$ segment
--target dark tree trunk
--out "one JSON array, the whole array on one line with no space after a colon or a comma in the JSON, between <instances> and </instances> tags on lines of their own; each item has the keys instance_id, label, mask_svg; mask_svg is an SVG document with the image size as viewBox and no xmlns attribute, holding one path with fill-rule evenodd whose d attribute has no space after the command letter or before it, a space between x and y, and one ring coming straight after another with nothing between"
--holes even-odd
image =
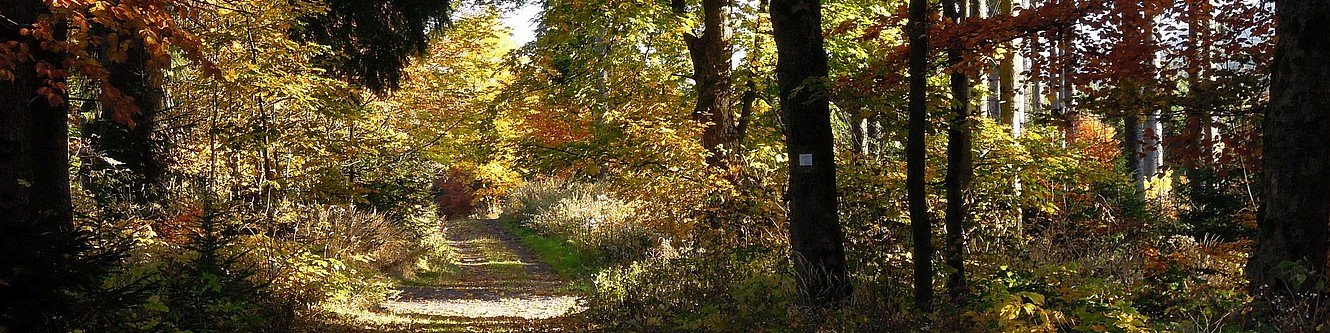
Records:
<instances>
[{"instance_id":1,"label":"dark tree trunk","mask_svg":"<svg viewBox=\"0 0 1330 333\"><path fill-rule=\"evenodd\" d=\"M1330 6L1330 0L1284 1L1276 2L1277 28L1277 43L1273 62L1269 109L1264 121L1263 161L1263 178L1264 197L1259 213L1259 226L1255 248L1245 269L1253 294L1308 292L1311 284L1299 285L1289 279L1288 262L1309 270L1308 280L1314 282L1326 276L1328 238L1327 229L1330 224L1330 196L1326 195L1330 182L1330 120L1330 56Z\"/></svg>"},{"instance_id":2,"label":"dark tree trunk","mask_svg":"<svg viewBox=\"0 0 1330 333\"><path fill-rule=\"evenodd\" d=\"M825 83L828 73L828 64L822 38L820 4L818 0L773 0L769 6L778 58L776 70L780 93L780 103L786 123L786 142L789 165L789 224L794 264L801 296L812 305L835 307L851 294L844 255L842 231L838 222L836 178L830 108Z\"/></svg>"},{"instance_id":3,"label":"dark tree trunk","mask_svg":"<svg viewBox=\"0 0 1330 333\"><path fill-rule=\"evenodd\" d=\"M54 329L68 324L73 312L75 290L100 282L101 274L80 264L88 247L73 224L70 195L68 145L68 112L62 91L38 93L64 84L62 79L48 77L38 73L38 64L43 63L60 68L63 58L60 54L43 50L38 42L19 33L19 27L31 27L38 17L48 12L46 2L38 0L11 1L0 8L0 43L16 42L25 46L30 52L31 58L17 60L8 70L13 77L0 79L0 296L0 332L67 331L71 329ZM54 38L63 38L63 29L57 23Z\"/></svg>"},{"instance_id":4,"label":"dark tree trunk","mask_svg":"<svg viewBox=\"0 0 1330 333\"><path fill-rule=\"evenodd\" d=\"M157 114L161 111L162 91L157 82L158 76L148 65L148 55L140 44L127 50L124 63L104 62L109 74L108 82L134 101L137 111L128 118L133 124L116 121L115 111L106 100L102 102L97 119L85 125L85 138L94 151L92 157L85 160L84 167L102 170L120 168L127 170L111 184L89 184L114 186L110 188L94 189L105 196L97 198L102 203L126 198L139 205L154 201L163 191L162 179L165 172L165 163L162 159L158 140L155 136ZM98 158L103 156L124 164L116 166Z\"/></svg>"},{"instance_id":5,"label":"dark tree trunk","mask_svg":"<svg viewBox=\"0 0 1330 333\"><path fill-rule=\"evenodd\" d=\"M1123 131L1124 133L1121 150L1126 171L1132 177L1135 188L1139 191L1144 191L1144 186L1145 176L1143 172L1142 149L1142 139L1143 129L1138 115L1132 114L1128 114L1123 117Z\"/></svg>"},{"instance_id":6,"label":"dark tree trunk","mask_svg":"<svg viewBox=\"0 0 1330 333\"><path fill-rule=\"evenodd\" d=\"M736 150L742 153L741 149L746 139L748 128L751 122L752 115L758 95L754 84L751 79L746 84L746 89L741 98L741 110L736 129Z\"/></svg>"},{"instance_id":7,"label":"dark tree trunk","mask_svg":"<svg viewBox=\"0 0 1330 333\"><path fill-rule=\"evenodd\" d=\"M703 22L703 30L700 36L686 34L685 39L693 66L693 77L697 91L697 103L692 115L694 121L705 125L701 142L710 153L707 161L711 166L726 167L738 151L737 145L739 137L732 112L732 83L731 67L732 47L729 33L727 9L730 5L729 0L702 0ZM676 14L686 14L684 3L680 1L673 1L672 6Z\"/></svg>"},{"instance_id":8,"label":"dark tree trunk","mask_svg":"<svg viewBox=\"0 0 1330 333\"><path fill-rule=\"evenodd\" d=\"M934 249L932 248L930 219L928 212L925 174L926 170L926 132L928 124L928 115L926 101L929 50L927 34L928 27L927 0L911 0L909 4L909 19L907 27L907 34L909 42L909 81L907 135L905 150L907 169L906 184L908 207L912 227L915 301L915 308L922 312L931 312L933 295L933 272L932 261Z\"/></svg>"},{"instance_id":9,"label":"dark tree trunk","mask_svg":"<svg viewBox=\"0 0 1330 333\"><path fill-rule=\"evenodd\" d=\"M43 50L30 36L20 36L17 28L1 22L5 41L16 41L26 44L35 61L18 62L12 69L13 80L0 80L0 222L0 228L9 229L14 223L38 223L44 228L55 230L71 226L71 215L68 148L68 115L63 96L55 103L45 95L38 93L39 89L46 87L48 78L38 74L36 68L37 61L59 66L63 60L59 55ZM30 26L39 15L48 11L43 1L17 1L0 8L0 12L9 20L24 26ZM0 229L0 235L15 236L5 230Z\"/></svg>"},{"instance_id":10,"label":"dark tree trunk","mask_svg":"<svg viewBox=\"0 0 1330 333\"><path fill-rule=\"evenodd\" d=\"M967 198L973 173L971 129L972 113L970 105L970 80L961 70L953 70L950 76L950 84L953 97L951 109L954 117L948 129L947 172L944 182L946 187L946 209L945 222L946 238L945 263L953 271L945 283L952 301L962 303L967 292L966 273L964 263L965 231L965 221L968 216L968 207ZM945 15L956 24L964 19L965 2L954 0L943 0ZM959 47L951 46L947 51L949 64L956 67L962 60L962 51Z\"/></svg>"}]
</instances>

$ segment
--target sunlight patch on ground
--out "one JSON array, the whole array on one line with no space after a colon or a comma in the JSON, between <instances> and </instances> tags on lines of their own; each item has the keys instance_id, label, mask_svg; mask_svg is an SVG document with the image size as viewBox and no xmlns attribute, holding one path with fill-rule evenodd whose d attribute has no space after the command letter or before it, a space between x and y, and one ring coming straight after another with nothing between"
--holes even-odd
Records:
<instances>
[{"instance_id":1,"label":"sunlight patch on ground","mask_svg":"<svg viewBox=\"0 0 1330 333\"><path fill-rule=\"evenodd\" d=\"M426 300L397 300L385 302L382 306L391 313L407 313L437 316L472 318L501 318L546 319L561 316L571 311L576 312L581 310L577 304L577 297L571 296L545 296L523 295L524 296L491 298L486 297Z\"/></svg>"}]
</instances>

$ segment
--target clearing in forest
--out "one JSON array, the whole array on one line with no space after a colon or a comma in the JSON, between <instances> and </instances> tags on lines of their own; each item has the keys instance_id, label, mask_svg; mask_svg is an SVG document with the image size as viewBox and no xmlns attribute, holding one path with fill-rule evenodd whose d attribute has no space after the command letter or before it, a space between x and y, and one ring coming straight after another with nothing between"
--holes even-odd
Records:
<instances>
[{"instance_id":1,"label":"clearing in forest","mask_svg":"<svg viewBox=\"0 0 1330 333\"><path fill-rule=\"evenodd\" d=\"M371 331L406 332L493 332L516 331L560 331L572 321L564 316L581 310L578 304L579 296L569 281L558 276L545 263L541 262L496 220L463 220L449 222L444 232L449 246L456 250L456 268L445 272L430 272L415 281L417 285L398 286L401 293L382 304L379 311L358 315L357 320Z\"/></svg>"}]
</instances>

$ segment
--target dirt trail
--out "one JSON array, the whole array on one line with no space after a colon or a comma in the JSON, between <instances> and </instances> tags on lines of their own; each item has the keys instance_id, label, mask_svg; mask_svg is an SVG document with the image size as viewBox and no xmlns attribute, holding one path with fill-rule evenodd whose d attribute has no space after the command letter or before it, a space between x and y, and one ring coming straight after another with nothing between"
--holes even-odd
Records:
<instances>
[{"instance_id":1,"label":"dirt trail","mask_svg":"<svg viewBox=\"0 0 1330 333\"><path fill-rule=\"evenodd\" d=\"M496 220L465 220L449 222L444 238L457 253L458 269L423 286L399 286L400 294L381 305L378 331L446 332L559 331L565 325L563 315L581 310L577 305L579 296L569 288L570 282L559 277L545 264L541 262Z\"/></svg>"}]
</instances>

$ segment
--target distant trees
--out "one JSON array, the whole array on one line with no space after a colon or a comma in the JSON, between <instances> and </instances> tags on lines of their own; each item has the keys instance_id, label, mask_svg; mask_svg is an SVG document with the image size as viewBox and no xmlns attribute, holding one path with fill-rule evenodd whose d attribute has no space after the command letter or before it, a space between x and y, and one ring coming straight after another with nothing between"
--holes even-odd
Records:
<instances>
[{"instance_id":1,"label":"distant trees","mask_svg":"<svg viewBox=\"0 0 1330 333\"><path fill-rule=\"evenodd\" d=\"M1270 103L1265 117L1262 166L1264 173L1261 181L1265 193L1259 215L1256 243L1246 269L1253 295L1288 295L1317 290L1312 287L1326 279L1328 254L1330 248L1330 199L1330 134L1330 74L1330 9L1330 0L1276 1L1276 25L1277 45L1275 49L1270 92Z\"/></svg>"},{"instance_id":2,"label":"distant trees","mask_svg":"<svg viewBox=\"0 0 1330 333\"><path fill-rule=\"evenodd\" d=\"M780 94L780 103L786 125L785 135L789 174L788 203L789 234L793 250L793 259L800 295L813 305L830 306L845 300L851 293L844 252L843 232L839 223L834 142L831 125L830 103L826 92L828 65L821 28L821 3L817 0L773 0L769 7L778 57L776 71Z\"/></svg>"}]
</instances>

